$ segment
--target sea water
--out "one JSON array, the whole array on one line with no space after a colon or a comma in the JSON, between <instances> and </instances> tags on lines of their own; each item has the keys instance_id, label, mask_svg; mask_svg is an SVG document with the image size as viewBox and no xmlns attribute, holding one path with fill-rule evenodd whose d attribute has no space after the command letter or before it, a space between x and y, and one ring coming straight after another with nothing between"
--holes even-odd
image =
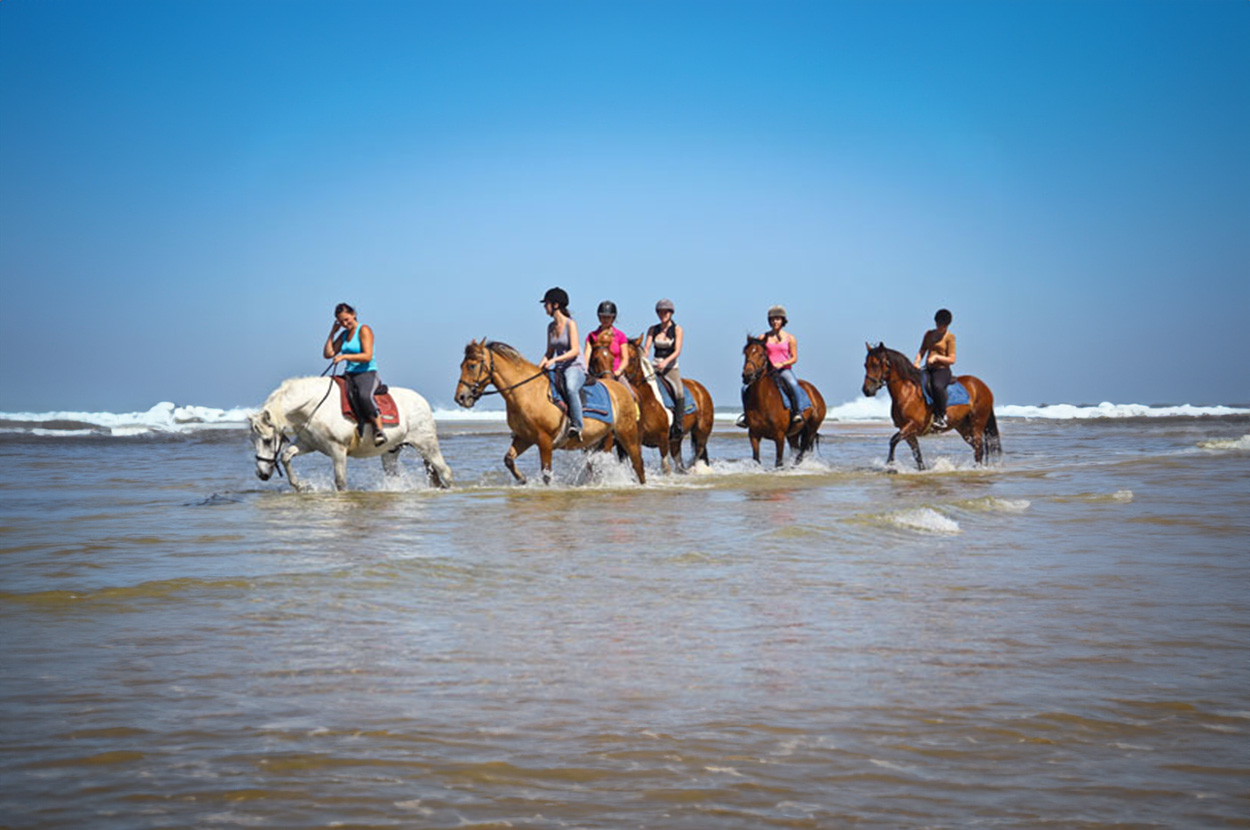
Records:
<instances>
[{"instance_id":1,"label":"sea water","mask_svg":"<svg viewBox=\"0 0 1250 830\"><path fill-rule=\"evenodd\" d=\"M778 471L756 465L729 412L717 420L709 467L665 477L651 449L645 488L615 459L558 453L555 484L514 486L501 463L510 438L499 414L440 413L439 436L457 486L433 490L414 455L388 480L375 460L349 463L350 492L334 493L329 459L314 455L294 461L315 491L296 495L283 480L258 481L242 411L162 404L145 413L7 413L0 421L0 825L25 828L306 827L866 828L1225 827L1250 824L1250 414L1243 408L999 407L1004 458L980 468L953 435L921 440L929 470L916 472L905 448L892 475L883 464L891 429L876 401L836 407L813 457ZM535 451L519 463L536 480Z\"/></svg>"}]
</instances>

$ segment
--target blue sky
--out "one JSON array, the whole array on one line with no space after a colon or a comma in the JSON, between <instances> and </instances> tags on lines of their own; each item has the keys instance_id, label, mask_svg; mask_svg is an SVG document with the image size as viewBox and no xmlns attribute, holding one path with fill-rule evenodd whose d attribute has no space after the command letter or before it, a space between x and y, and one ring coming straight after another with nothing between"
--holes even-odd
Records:
<instances>
[{"instance_id":1,"label":"blue sky","mask_svg":"<svg viewBox=\"0 0 1250 830\"><path fill-rule=\"evenodd\" d=\"M913 353L936 308L954 311L960 371L980 375L1003 403L1240 403L1250 400L1250 366L1243 349L1250 294L1250 2L593 2L147 2L8 0L0 4L0 266L17 377L0 392L0 411L142 410L159 401L226 407L258 404L283 377L322 371L320 351L336 302L352 302L375 331L383 379L450 405L464 343L486 335L540 356L546 319L537 301L550 285L566 287L581 325L592 325L598 300L615 299L631 336L654 321L653 302L671 296L687 335L683 372L704 382L723 405L735 404L744 333L763 329L767 306L784 302L800 344L800 371L834 404L857 397L867 339Z\"/></svg>"}]
</instances>

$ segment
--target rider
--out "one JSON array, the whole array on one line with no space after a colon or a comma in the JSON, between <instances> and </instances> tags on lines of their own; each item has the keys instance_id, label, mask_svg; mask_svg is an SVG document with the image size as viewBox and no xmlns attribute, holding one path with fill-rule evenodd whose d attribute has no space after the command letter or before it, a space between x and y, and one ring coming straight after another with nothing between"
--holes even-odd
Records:
<instances>
[{"instance_id":1,"label":"rider","mask_svg":"<svg viewBox=\"0 0 1250 830\"><path fill-rule=\"evenodd\" d=\"M366 419L374 425L374 446L381 446L386 442L381 417L373 397L379 383L377 375L377 364L374 354L374 336L370 326L358 324L355 308L346 303L339 303L335 309L335 321L323 349L323 358L332 359L335 364L346 361L345 378L348 385L348 396L351 407L357 418L357 433L363 436L363 424Z\"/></svg>"},{"instance_id":2,"label":"rider","mask_svg":"<svg viewBox=\"0 0 1250 830\"><path fill-rule=\"evenodd\" d=\"M586 336L585 343L584 361L589 364L591 354L597 342L599 335L603 332L612 332L612 339L610 349L613 359L612 376L614 380L620 380L624 367L628 364L629 354L629 344L628 337L613 325L617 315L617 308L614 302L607 300L600 302L597 311L600 326Z\"/></svg>"},{"instance_id":3,"label":"rider","mask_svg":"<svg viewBox=\"0 0 1250 830\"><path fill-rule=\"evenodd\" d=\"M682 351L684 334L682 327L673 321L674 303L665 297L656 303L655 310L660 322L649 327L642 348L644 355L654 345L654 368L657 375L667 383L673 398L673 419L670 431L671 438L681 438L685 410L685 394L678 364L678 359Z\"/></svg>"},{"instance_id":4,"label":"rider","mask_svg":"<svg viewBox=\"0 0 1250 830\"><path fill-rule=\"evenodd\" d=\"M768 310L768 320L770 329L763 337L769 360L776 374L782 379L789 405L792 424L803 420L799 406L800 392L798 382L791 368L797 361L797 339L790 333L783 330L788 323L785 306L775 305ZM737 422L737 426L746 427L746 402L747 386L742 388L743 412Z\"/></svg>"},{"instance_id":5,"label":"rider","mask_svg":"<svg viewBox=\"0 0 1250 830\"><path fill-rule=\"evenodd\" d=\"M539 370L553 368L563 376L568 408L568 436L576 441L580 441L583 425L582 403L580 393L586 379L586 365L582 354L578 347L578 328L568 311L569 294L559 287L553 287L547 291L541 301L547 314L552 317L552 322L548 325L546 354L539 364Z\"/></svg>"},{"instance_id":6,"label":"rider","mask_svg":"<svg viewBox=\"0 0 1250 830\"><path fill-rule=\"evenodd\" d=\"M936 312L934 320L937 327L926 332L914 361L915 367L924 369L933 403L934 427L946 428L947 387L953 380L950 367L956 362L956 352L955 337L948 329L952 319L951 311L943 308ZM923 360L927 351L927 361Z\"/></svg>"}]
</instances>

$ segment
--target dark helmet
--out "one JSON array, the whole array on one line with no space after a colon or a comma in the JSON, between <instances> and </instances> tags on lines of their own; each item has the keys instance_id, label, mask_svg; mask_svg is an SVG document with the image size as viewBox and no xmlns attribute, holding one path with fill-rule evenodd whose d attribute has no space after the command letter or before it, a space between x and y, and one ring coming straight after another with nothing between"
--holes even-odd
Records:
<instances>
[{"instance_id":1,"label":"dark helmet","mask_svg":"<svg viewBox=\"0 0 1250 830\"><path fill-rule=\"evenodd\" d=\"M558 287L553 287L546 292L540 302L544 304L551 303L562 309L568 308L569 298L567 292Z\"/></svg>"},{"instance_id":2,"label":"dark helmet","mask_svg":"<svg viewBox=\"0 0 1250 830\"><path fill-rule=\"evenodd\" d=\"M617 316L617 308L615 303L609 300L605 300L600 303L597 310L597 316Z\"/></svg>"}]
</instances>

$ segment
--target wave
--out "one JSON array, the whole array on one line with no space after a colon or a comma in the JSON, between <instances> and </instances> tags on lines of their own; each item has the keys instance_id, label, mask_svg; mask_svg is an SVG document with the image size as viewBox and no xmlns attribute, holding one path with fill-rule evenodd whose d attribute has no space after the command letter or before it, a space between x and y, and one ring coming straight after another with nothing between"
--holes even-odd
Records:
<instances>
[{"instance_id":1,"label":"wave","mask_svg":"<svg viewBox=\"0 0 1250 830\"><path fill-rule=\"evenodd\" d=\"M179 405L165 400L145 411L124 413L75 411L31 412L0 412L0 433L66 437L86 435L132 436L158 434L186 434L205 430L244 428L249 415L260 407L237 407L226 409L196 405ZM1005 405L996 407L997 416L1004 418L1065 420L1144 418L1190 418L1250 415L1250 408L1230 406L1153 406L1104 402L1096 406L1061 404L1035 406ZM863 397L828 408L826 423L877 423L890 421L890 401L887 395L873 398ZM439 406L432 411L437 422L449 424L505 424L506 416L502 409L465 409ZM741 412L737 409L718 409L714 417L719 424L733 423Z\"/></svg>"}]
</instances>

